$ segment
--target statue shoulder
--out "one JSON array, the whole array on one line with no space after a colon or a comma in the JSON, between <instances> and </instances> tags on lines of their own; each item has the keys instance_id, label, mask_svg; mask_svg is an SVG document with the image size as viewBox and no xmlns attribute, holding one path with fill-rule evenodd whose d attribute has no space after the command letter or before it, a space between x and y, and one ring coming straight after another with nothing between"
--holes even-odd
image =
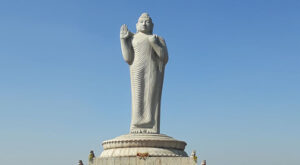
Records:
<instances>
[{"instance_id":1,"label":"statue shoulder","mask_svg":"<svg viewBox=\"0 0 300 165\"><path fill-rule=\"evenodd\" d=\"M165 39L163 37L159 36L158 37L160 41L164 41L165 43Z\"/></svg>"},{"instance_id":2,"label":"statue shoulder","mask_svg":"<svg viewBox=\"0 0 300 165\"><path fill-rule=\"evenodd\" d=\"M161 44L163 44L165 47L166 44L165 39L163 37L159 36L158 37L158 38Z\"/></svg>"},{"instance_id":3,"label":"statue shoulder","mask_svg":"<svg viewBox=\"0 0 300 165\"><path fill-rule=\"evenodd\" d=\"M139 37L138 33L132 33L132 39L136 38L140 38Z\"/></svg>"}]
</instances>

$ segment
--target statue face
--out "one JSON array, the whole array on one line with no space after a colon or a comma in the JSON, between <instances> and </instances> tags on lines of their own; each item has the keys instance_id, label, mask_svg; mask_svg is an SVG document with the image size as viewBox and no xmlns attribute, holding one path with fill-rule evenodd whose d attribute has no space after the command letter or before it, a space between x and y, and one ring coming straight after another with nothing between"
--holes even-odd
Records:
<instances>
[{"instance_id":1,"label":"statue face","mask_svg":"<svg viewBox=\"0 0 300 165\"><path fill-rule=\"evenodd\" d=\"M138 23L137 21L136 27L138 32L148 33L152 34L153 29L153 25L152 21L148 18L139 18Z\"/></svg>"}]
</instances>

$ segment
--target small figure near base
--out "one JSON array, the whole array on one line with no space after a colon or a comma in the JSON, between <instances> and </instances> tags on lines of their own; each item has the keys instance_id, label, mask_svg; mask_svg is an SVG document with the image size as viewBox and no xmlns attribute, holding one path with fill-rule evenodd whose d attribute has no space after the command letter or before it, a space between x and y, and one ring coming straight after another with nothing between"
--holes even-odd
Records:
<instances>
[{"instance_id":1,"label":"small figure near base","mask_svg":"<svg viewBox=\"0 0 300 165\"><path fill-rule=\"evenodd\" d=\"M89 165L92 165L94 162L95 155L93 150L91 150L89 156Z\"/></svg>"},{"instance_id":2,"label":"small figure near base","mask_svg":"<svg viewBox=\"0 0 300 165\"><path fill-rule=\"evenodd\" d=\"M78 165L84 165L82 161L83 160L79 160Z\"/></svg>"}]
</instances>

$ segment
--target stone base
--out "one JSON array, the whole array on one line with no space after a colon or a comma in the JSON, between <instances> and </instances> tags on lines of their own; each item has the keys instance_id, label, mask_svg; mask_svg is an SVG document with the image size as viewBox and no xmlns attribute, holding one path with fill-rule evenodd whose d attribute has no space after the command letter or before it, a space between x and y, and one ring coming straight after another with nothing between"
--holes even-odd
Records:
<instances>
[{"instance_id":1,"label":"stone base","mask_svg":"<svg viewBox=\"0 0 300 165\"><path fill-rule=\"evenodd\" d=\"M95 159L93 164L90 165L197 165L197 162L191 157L149 157L145 158L133 157L119 157L103 158L99 157Z\"/></svg>"},{"instance_id":2,"label":"stone base","mask_svg":"<svg viewBox=\"0 0 300 165\"><path fill-rule=\"evenodd\" d=\"M103 157L135 157L139 154L145 154L150 157L188 157L184 149L186 145L185 141L180 141L168 136L161 134L126 134L128 135L123 135L110 140L104 141L102 144L104 150L99 157L105 158Z\"/></svg>"}]
</instances>

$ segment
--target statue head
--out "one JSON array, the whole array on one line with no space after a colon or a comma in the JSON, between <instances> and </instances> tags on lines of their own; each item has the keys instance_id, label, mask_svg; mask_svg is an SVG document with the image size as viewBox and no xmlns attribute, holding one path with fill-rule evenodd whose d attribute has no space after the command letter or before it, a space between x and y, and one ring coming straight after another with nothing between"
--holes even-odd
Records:
<instances>
[{"instance_id":1,"label":"statue head","mask_svg":"<svg viewBox=\"0 0 300 165\"><path fill-rule=\"evenodd\" d=\"M136 25L137 32L140 32L148 34L152 34L153 30L153 27L154 25L151 18L148 13L142 13L142 15L140 16Z\"/></svg>"}]
</instances>

